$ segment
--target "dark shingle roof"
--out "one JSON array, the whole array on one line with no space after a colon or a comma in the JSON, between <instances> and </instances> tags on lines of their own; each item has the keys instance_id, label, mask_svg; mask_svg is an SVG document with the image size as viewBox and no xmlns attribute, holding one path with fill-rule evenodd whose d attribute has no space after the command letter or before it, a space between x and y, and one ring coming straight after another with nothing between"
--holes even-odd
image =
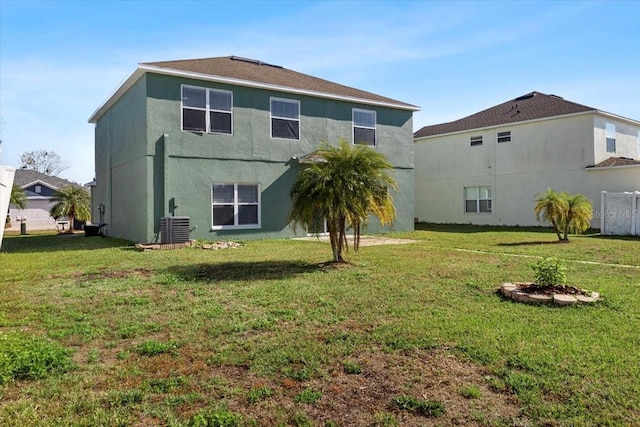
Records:
<instances>
[{"instance_id":1,"label":"dark shingle roof","mask_svg":"<svg viewBox=\"0 0 640 427\"><path fill-rule=\"evenodd\" d=\"M597 164L592 166L588 166L587 168L599 168L610 167L629 166L640 165L640 160L633 159L624 157L610 157L605 160Z\"/></svg>"},{"instance_id":2,"label":"dark shingle roof","mask_svg":"<svg viewBox=\"0 0 640 427\"><path fill-rule=\"evenodd\" d=\"M328 81L260 61L233 56L144 63L140 65L188 72L258 83L299 90L359 99L401 106L409 109L418 110L416 106L368 92Z\"/></svg>"},{"instance_id":3,"label":"dark shingle roof","mask_svg":"<svg viewBox=\"0 0 640 427\"><path fill-rule=\"evenodd\" d=\"M39 181L51 187L58 189L65 186L79 186L79 185L65 179L54 176L50 176L30 169L16 169L14 179L14 185L17 185L21 187Z\"/></svg>"},{"instance_id":4,"label":"dark shingle roof","mask_svg":"<svg viewBox=\"0 0 640 427\"><path fill-rule=\"evenodd\" d=\"M508 101L490 108L455 121L436 125L426 126L414 133L414 138L424 137L495 126L532 120L592 111L598 111L594 108L575 103L554 95L549 95L534 91L530 93Z\"/></svg>"}]
</instances>

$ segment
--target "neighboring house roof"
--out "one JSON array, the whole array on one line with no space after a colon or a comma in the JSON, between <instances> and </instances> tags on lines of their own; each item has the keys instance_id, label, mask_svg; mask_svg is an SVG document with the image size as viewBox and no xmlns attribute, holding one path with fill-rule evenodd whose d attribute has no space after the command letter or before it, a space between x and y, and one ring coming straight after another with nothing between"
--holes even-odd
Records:
<instances>
[{"instance_id":1,"label":"neighboring house roof","mask_svg":"<svg viewBox=\"0 0 640 427\"><path fill-rule=\"evenodd\" d=\"M342 85L257 60L233 56L221 57L144 63L140 63L137 69L95 113L90 117L89 122L94 123L143 75L147 72L185 77L231 84L268 89L291 93L383 106L415 111L420 110L417 106L365 91Z\"/></svg>"},{"instance_id":2,"label":"neighboring house roof","mask_svg":"<svg viewBox=\"0 0 640 427\"><path fill-rule=\"evenodd\" d=\"M587 166L587 169L606 168L616 167L631 166L640 166L640 160L637 160L625 157L611 157L597 164L591 166Z\"/></svg>"},{"instance_id":3,"label":"neighboring house roof","mask_svg":"<svg viewBox=\"0 0 640 427\"><path fill-rule=\"evenodd\" d=\"M16 169L14 179L14 185L17 185L22 188L29 186L35 183L41 183L53 189L58 189L65 186L78 186L78 185L65 179L54 176L50 176L30 169Z\"/></svg>"},{"instance_id":4,"label":"neighboring house roof","mask_svg":"<svg viewBox=\"0 0 640 427\"><path fill-rule=\"evenodd\" d=\"M414 138L418 138L451 133L504 125L521 122L589 112L597 112L610 115L591 107L569 101L555 95L549 95L535 91L463 118L455 121L424 127L414 133Z\"/></svg>"}]
</instances>

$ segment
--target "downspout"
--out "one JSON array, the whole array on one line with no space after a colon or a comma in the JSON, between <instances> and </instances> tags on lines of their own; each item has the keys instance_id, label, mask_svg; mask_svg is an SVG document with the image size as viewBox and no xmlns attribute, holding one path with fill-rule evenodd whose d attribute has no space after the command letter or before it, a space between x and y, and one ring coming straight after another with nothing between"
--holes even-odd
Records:
<instances>
[{"instance_id":1,"label":"downspout","mask_svg":"<svg viewBox=\"0 0 640 427\"><path fill-rule=\"evenodd\" d=\"M165 217L169 216L169 135L164 133L163 138L163 212Z\"/></svg>"},{"instance_id":2,"label":"downspout","mask_svg":"<svg viewBox=\"0 0 640 427\"><path fill-rule=\"evenodd\" d=\"M600 231L601 235L605 235L606 233L605 227L606 221L605 222L606 210L606 191L601 191L601 202L600 223Z\"/></svg>"},{"instance_id":3,"label":"downspout","mask_svg":"<svg viewBox=\"0 0 640 427\"><path fill-rule=\"evenodd\" d=\"M638 217L638 211L636 207L638 206L638 198L639 192L633 192L632 197L631 210L630 214L631 218L631 235L634 236L639 234L637 228L638 220L637 215Z\"/></svg>"}]
</instances>

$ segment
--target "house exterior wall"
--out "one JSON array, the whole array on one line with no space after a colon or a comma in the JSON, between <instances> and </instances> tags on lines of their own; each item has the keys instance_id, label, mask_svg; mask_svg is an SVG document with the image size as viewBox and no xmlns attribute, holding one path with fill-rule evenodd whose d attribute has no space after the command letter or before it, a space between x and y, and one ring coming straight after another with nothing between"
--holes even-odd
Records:
<instances>
[{"instance_id":1,"label":"house exterior wall","mask_svg":"<svg viewBox=\"0 0 640 427\"><path fill-rule=\"evenodd\" d=\"M413 230L413 167L412 112L368 105L197 80L180 77L147 73L96 124L96 203L106 203L109 234L135 241L151 242L160 240L160 218L164 216L190 216L191 238L206 239L291 237L295 233L289 226L287 218L291 203L288 191L301 167L297 159L316 150L322 140L335 143L340 137L352 141L352 107L376 111L377 150L386 155L393 166L399 189L394 198L398 215L394 225L395 230ZM181 131L181 92L182 84L233 91L233 135ZM255 183L259 184L261 224L259 228L212 230L212 183ZM271 139L270 97L290 99L300 101L300 140ZM381 231L377 223L371 223L369 231Z\"/></svg>"},{"instance_id":2,"label":"house exterior wall","mask_svg":"<svg viewBox=\"0 0 640 427\"><path fill-rule=\"evenodd\" d=\"M604 121L600 130L601 117L594 114L580 114L558 118L513 124L507 126L468 131L417 140L415 146L415 201L416 217L421 221L441 223L467 223L483 225L540 225L535 219L533 210L535 196L550 187L558 191L583 194L592 201L595 213L600 210L600 191L632 191L640 188L640 168L626 168L594 170L584 168L603 160L599 148L605 148ZM492 187L492 208L490 213L465 213L464 187ZM637 147L637 127L635 139L627 136L635 130L626 123L625 133L617 135L617 146L620 152L631 154L628 147ZM511 142L497 143L497 133L511 131ZM483 136L482 146L470 146L470 138ZM595 217L591 226L599 228L599 220ZM616 126L616 130L625 128L622 123Z\"/></svg>"},{"instance_id":3,"label":"house exterior wall","mask_svg":"<svg viewBox=\"0 0 640 427\"><path fill-rule=\"evenodd\" d=\"M93 209L99 209L100 203L105 206L104 222L108 224L108 233L135 241L147 241L147 213L150 203L147 189L146 156L146 78L142 77L130 90L97 121L95 128L95 151L96 185L94 192ZM99 212L92 212L92 217L99 218Z\"/></svg>"},{"instance_id":4,"label":"house exterior wall","mask_svg":"<svg viewBox=\"0 0 640 427\"><path fill-rule=\"evenodd\" d=\"M26 218L25 223L28 230L56 230L56 222L53 217L51 217L49 213L54 204L48 198L37 198L39 199L29 198L27 207L24 209L18 209L12 206L10 207L9 212L11 219L11 227L7 228L8 231L20 231L20 223L19 218Z\"/></svg>"}]
</instances>

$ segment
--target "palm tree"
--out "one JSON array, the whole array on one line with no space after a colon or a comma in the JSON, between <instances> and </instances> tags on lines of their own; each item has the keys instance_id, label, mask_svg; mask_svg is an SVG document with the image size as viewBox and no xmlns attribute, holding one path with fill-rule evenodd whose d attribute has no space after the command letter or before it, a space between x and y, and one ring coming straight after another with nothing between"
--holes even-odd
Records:
<instances>
[{"instance_id":1,"label":"palm tree","mask_svg":"<svg viewBox=\"0 0 640 427\"><path fill-rule=\"evenodd\" d=\"M575 234L584 232L589 228L592 215L592 204L586 197L580 194L570 195L564 192L559 193L549 188L544 193L536 195L536 203L534 208L536 220L540 221L549 222L553 227L554 231L558 237L559 241L569 242L568 233L574 233Z\"/></svg>"},{"instance_id":2,"label":"palm tree","mask_svg":"<svg viewBox=\"0 0 640 427\"><path fill-rule=\"evenodd\" d=\"M566 215L564 227L564 240L568 242L568 233L578 234L584 232L589 228L592 217L592 206L591 201L581 194L574 195L566 195L566 197L568 208Z\"/></svg>"},{"instance_id":3,"label":"palm tree","mask_svg":"<svg viewBox=\"0 0 640 427\"><path fill-rule=\"evenodd\" d=\"M55 218L66 215L69 219L69 229L66 233L73 233L74 219L83 220L88 220L90 217L90 196L83 188L76 186L67 186L61 188L55 192L51 199L55 204L50 211L50 215Z\"/></svg>"},{"instance_id":4,"label":"palm tree","mask_svg":"<svg viewBox=\"0 0 640 427\"><path fill-rule=\"evenodd\" d=\"M549 187L544 193L536 195L537 199L535 201L536 203L534 209L536 221L549 222L552 226L559 240L562 241L561 228L560 230L562 220L568 208L566 200L561 193L556 192Z\"/></svg>"},{"instance_id":5,"label":"palm tree","mask_svg":"<svg viewBox=\"0 0 640 427\"><path fill-rule=\"evenodd\" d=\"M10 204L13 204L17 208L21 210L26 208L28 200L26 195L23 189L17 185L14 184L11 191L10 200Z\"/></svg>"},{"instance_id":6,"label":"palm tree","mask_svg":"<svg viewBox=\"0 0 640 427\"><path fill-rule=\"evenodd\" d=\"M337 147L324 142L315 157L321 160L305 167L297 177L290 192L293 203L288 219L295 227L299 225L306 230L316 221L319 214L326 220L334 261L343 262L342 251L347 245L346 230L348 226L354 231L354 248L357 252L359 247L361 230L367 226L370 214L376 216L383 226L391 224L396 215L390 189L396 190L395 180L387 173L393 168L385 156L364 145L353 146L341 138Z\"/></svg>"}]
</instances>

